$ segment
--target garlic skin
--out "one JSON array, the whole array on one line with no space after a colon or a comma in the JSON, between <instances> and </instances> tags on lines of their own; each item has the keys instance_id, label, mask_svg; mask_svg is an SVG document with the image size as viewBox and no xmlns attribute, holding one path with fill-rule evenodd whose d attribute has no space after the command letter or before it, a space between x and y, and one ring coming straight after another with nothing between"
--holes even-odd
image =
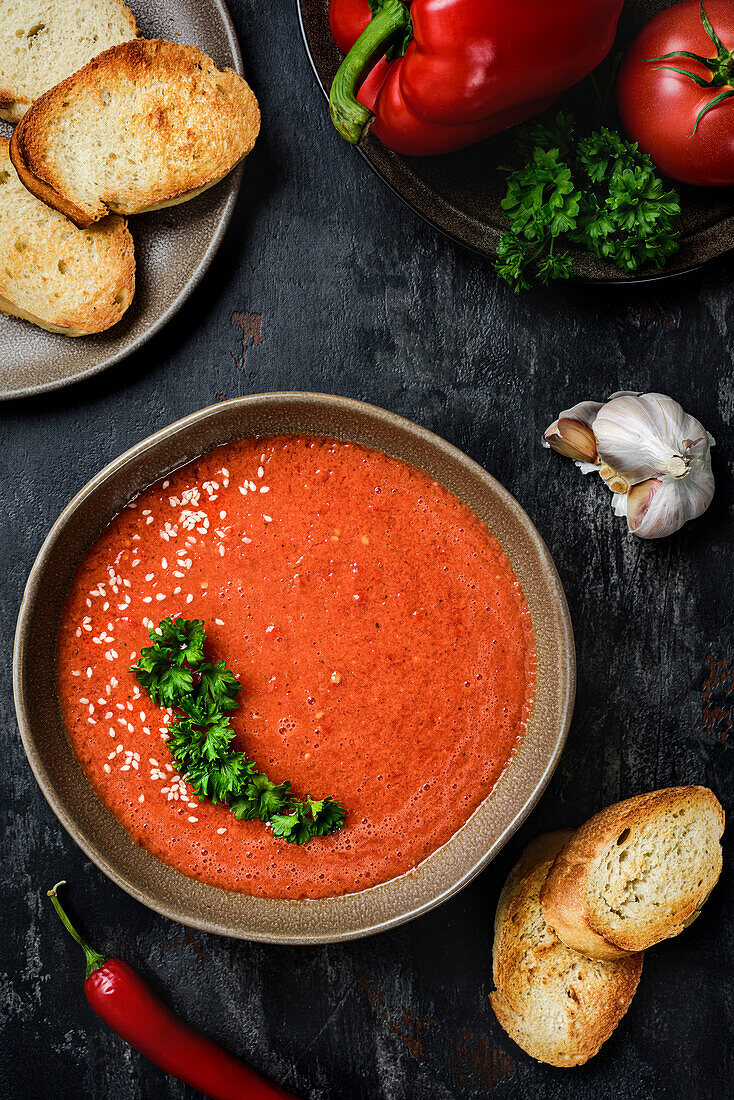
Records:
<instances>
[{"instance_id":1,"label":"garlic skin","mask_svg":"<svg viewBox=\"0 0 734 1100\"><path fill-rule=\"evenodd\" d=\"M683 477L710 464L709 449L713 441L698 420L686 413L677 402L661 393L616 395L603 406L593 423L593 430L602 460L633 484L665 474Z\"/></svg>"},{"instance_id":2,"label":"garlic skin","mask_svg":"<svg viewBox=\"0 0 734 1100\"><path fill-rule=\"evenodd\" d=\"M711 503L715 488L711 465L710 449L715 442L698 420L685 412L678 402L662 394L625 391L613 395L606 403L583 402L561 414L545 433L545 445L573 458L584 473L595 470L613 493L612 504L616 515L626 517L630 532L643 539L659 538L675 533L688 521L701 515ZM596 443L596 456L591 457Z\"/></svg>"}]
</instances>

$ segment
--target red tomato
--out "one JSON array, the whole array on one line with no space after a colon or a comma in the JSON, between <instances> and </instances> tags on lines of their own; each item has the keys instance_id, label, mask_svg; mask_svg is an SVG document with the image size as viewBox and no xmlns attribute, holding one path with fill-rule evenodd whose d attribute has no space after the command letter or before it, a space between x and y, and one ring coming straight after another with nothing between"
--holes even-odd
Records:
<instances>
[{"instance_id":1,"label":"red tomato","mask_svg":"<svg viewBox=\"0 0 734 1100\"><path fill-rule=\"evenodd\" d=\"M711 26L722 44L720 50L704 28L700 0L683 0L660 13L647 24L635 39L623 61L617 83L617 100L623 124L629 134L665 174L684 183L706 186L725 186L734 184L734 98L726 98L701 115L709 103L724 92L734 97L734 59L729 49L734 47L734 2L730 0L704 0L705 11ZM695 59L677 56L656 62L649 60L680 51L688 51L711 61L709 66ZM701 87L689 76L658 66L674 66L708 82L718 80L713 86Z\"/></svg>"}]
</instances>

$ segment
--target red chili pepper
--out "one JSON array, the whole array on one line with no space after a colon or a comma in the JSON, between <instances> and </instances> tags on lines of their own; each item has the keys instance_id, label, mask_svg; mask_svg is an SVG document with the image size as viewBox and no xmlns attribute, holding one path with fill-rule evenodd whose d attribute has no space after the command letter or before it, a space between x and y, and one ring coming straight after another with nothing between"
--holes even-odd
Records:
<instances>
[{"instance_id":1,"label":"red chili pepper","mask_svg":"<svg viewBox=\"0 0 734 1100\"><path fill-rule=\"evenodd\" d=\"M612 45L624 0L411 0L331 0L330 27L339 47L349 51L333 82L330 99L331 115L337 129L350 143L357 144L369 128L389 149L412 156L452 152L488 137L539 114L600 63Z\"/></svg>"},{"instance_id":2,"label":"red chili pepper","mask_svg":"<svg viewBox=\"0 0 734 1100\"><path fill-rule=\"evenodd\" d=\"M267 1081L210 1040L188 1027L163 1004L144 980L125 962L116 958L105 958L92 949L73 926L58 900L57 891L61 881L48 894L62 922L84 951L87 959L85 992L92 1009L123 1039L166 1072L215 1100L296 1100L293 1096Z\"/></svg>"}]
</instances>

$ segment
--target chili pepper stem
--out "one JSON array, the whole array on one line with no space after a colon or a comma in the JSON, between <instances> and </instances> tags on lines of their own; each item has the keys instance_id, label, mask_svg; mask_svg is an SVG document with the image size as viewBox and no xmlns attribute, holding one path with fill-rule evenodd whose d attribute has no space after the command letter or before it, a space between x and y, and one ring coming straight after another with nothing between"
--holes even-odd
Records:
<instances>
[{"instance_id":1,"label":"chili pepper stem","mask_svg":"<svg viewBox=\"0 0 734 1100\"><path fill-rule=\"evenodd\" d=\"M383 4L344 59L334 79L330 94L330 114L335 127L348 142L355 145L365 136L374 118L374 114L357 100L357 91L364 77L380 57L384 55L395 38L400 35L405 37L411 26L409 9L403 0L384 0Z\"/></svg>"},{"instance_id":2,"label":"chili pepper stem","mask_svg":"<svg viewBox=\"0 0 734 1100\"><path fill-rule=\"evenodd\" d=\"M86 971L85 980L96 970L102 967L108 960L93 949L81 935L71 922L59 901L57 893L59 887L65 884L65 880L60 880L51 890L47 891L47 895L50 899L60 919L73 938L82 948L86 957Z\"/></svg>"}]
</instances>

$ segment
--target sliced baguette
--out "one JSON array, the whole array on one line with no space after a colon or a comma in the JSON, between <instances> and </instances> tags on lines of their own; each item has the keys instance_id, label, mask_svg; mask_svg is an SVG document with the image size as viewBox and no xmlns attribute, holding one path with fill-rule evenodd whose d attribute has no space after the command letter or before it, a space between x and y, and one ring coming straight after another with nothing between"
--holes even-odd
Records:
<instances>
[{"instance_id":1,"label":"sliced baguette","mask_svg":"<svg viewBox=\"0 0 734 1100\"><path fill-rule=\"evenodd\" d=\"M60 213L51 209L28 192L18 178L9 157L9 138L0 136L0 311L24 319L51 331L77 336L101 332L119 321L133 298L135 286L135 265L132 239L124 219L113 214L88 230L81 230Z\"/></svg>"},{"instance_id":2,"label":"sliced baguette","mask_svg":"<svg viewBox=\"0 0 734 1100\"><path fill-rule=\"evenodd\" d=\"M211 59L194 47L161 40L136 39L106 51L37 100L20 122L12 137L11 156L22 181L34 194L84 228L111 212L128 215L182 203L221 180L252 150L259 131L260 115L256 98L246 82L231 69L218 70Z\"/></svg>"},{"instance_id":3,"label":"sliced baguette","mask_svg":"<svg viewBox=\"0 0 734 1100\"><path fill-rule=\"evenodd\" d=\"M106 49L135 38L138 33L135 17L121 0L6 0L0 22L0 118L16 124L36 99Z\"/></svg>"},{"instance_id":4,"label":"sliced baguette","mask_svg":"<svg viewBox=\"0 0 734 1100\"><path fill-rule=\"evenodd\" d=\"M724 829L724 811L713 793L705 787L692 786L665 789L638 796L608 807L580 827L556 858L541 895L544 916L565 944L594 958L609 959L645 949L679 933L694 920L719 877L722 865L721 837Z\"/></svg>"},{"instance_id":5,"label":"sliced baguette","mask_svg":"<svg viewBox=\"0 0 734 1100\"><path fill-rule=\"evenodd\" d=\"M555 856L569 835L567 831L542 837L531 845L509 877L498 904L493 953L493 972L496 991L490 994L491 1005L503 1029L527 1054L539 1061L564 1069L583 1064L598 1052L628 1008L638 984L642 967L642 953L614 962L591 960L566 947L544 920L539 895Z\"/></svg>"}]
</instances>

